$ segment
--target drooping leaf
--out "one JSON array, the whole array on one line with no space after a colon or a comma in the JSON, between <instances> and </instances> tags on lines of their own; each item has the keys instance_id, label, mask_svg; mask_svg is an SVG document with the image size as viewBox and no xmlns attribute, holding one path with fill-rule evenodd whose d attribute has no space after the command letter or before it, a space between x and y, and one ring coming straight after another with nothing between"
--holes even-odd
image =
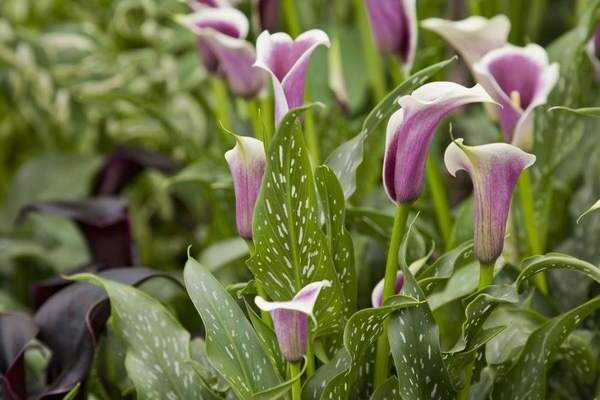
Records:
<instances>
[{"instance_id":1,"label":"drooping leaf","mask_svg":"<svg viewBox=\"0 0 600 400\"><path fill-rule=\"evenodd\" d=\"M549 253L545 255L533 257L527 259L522 263L521 272L515 282L518 287L520 285L526 280L537 273L550 270L560 269L574 271L584 274L599 283L600 283L600 268L599 268L592 264L568 255L557 253Z\"/></svg>"},{"instance_id":2,"label":"drooping leaf","mask_svg":"<svg viewBox=\"0 0 600 400\"><path fill-rule=\"evenodd\" d=\"M320 166L315 172L315 178L322 206L325 216L325 222L327 238L329 246L340 283L342 285L346 302L345 314L350 314L356 309L357 283L354 255L354 247L352 239L345 227L345 200L342 189L336 176L330 168L326 166Z\"/></svg>"},{"instance_id":3,"label":"drooping leaf","mask_svg":"<svg viewBox=\"0 0 600 400\"><path fill-rule=\"evenodd\" d=\"M128 375L134 384L138 399L165 399L218 398L213 396L195 370L190 355L190 335L161 303L138 289L91 274L80 274L70 277L75 280L91 283L104 289L110 300L112 323L115 330L127 345L127 354L125 364Z\"/></svg>"},{"instance_id":4,"label":"drooping leaf","mask_svg":"<svg viewBox=\"0 0 600 400\"><path fill-rule=\"evenodd\" d=\"M457 58L454 58L432 65L410 76L390 93L369 113L364 122L360 133L334 150L328 158L326 164L334 171L338 178L343 189L344 196L348 198L353 194L356 188L356 172L358 168L363 161L364 155L364 144L367 139L383 121L384 123L398 107L397 100L400 96L408 94L421 85Z\"/></svg>"},{"instance_id":5,"label":"drooping leaf","mask_svg":"<svg viewBox=\"0 0 600 400\"><path fill-rule=\"evenodd\" d=\"M253 238L256 252L247 263L256 279L260 281L271 299L285 301L289 300L301 289L309 283L322 280L332 281L333 285L321 294L315 308L315 315L318 322L318 335L328 331L340 329L339 325L342 321L344 306L344 296L328 246L327 239L320 226L316 191L310 162L304 141L297 115L310 106L290 111L281 122L276 136L272 141L267 157L267 165L254 213L253 226Z\"/></svg>"},{"instance_id":6,"label":"drooping leaf","mask_svg":"<svg viewBox=\"0 0 600 400\"><path fill-rule=\"evenodd\" d=\"M45 399L52 399L67 394L77 383L85 382L91 367L98 335L102 330L110 314L110 309L106 294L103 290L86 283L74 283L49 298L35 314L34 319L39 329L38 339L44 343L53 353L48 368L48 374L49 384L40 398ZM104 278L114 280L127 285L139 284L154 276L160 276L159 272L144 268L125 268L104 271L98 274Z\"/></svg>"},{"instance_id":7,"label":"drooping leaf","mask_svg":"<svg viewBox=\"0 0 600 400\"><path fill-rule=\"evenodd\" d=\"M554 106L547 111L551 112L555 111L560 113L561 111L568 112L583 116L589 117L600 118L600 107L593 107L573 108L561 106Z\"/></svg>"},{"instance_id":8,"label":"drooping leaf","mask_svg":"<svg viewBox=\"0 0 600 400\"><path fill-rule=\"evenodd\" d=\"M414 307L417 302L412 297L394 296L381 307L364 309L357 312L349 319L344 330L344 347L341 351L346 354L336 355L335 368L336 373L323 376L316 374L305 384L304 393L310 398L318 398L353 399L359 397L357 385L365 379L371 378L367 371L373 369L372 358L376 343L383 330L384 321L395 311L408 307ZM322 368L330 369L329 363ZM370 381L367 386L372 390ZM318 397L314 395L318 392Z\"/></svg>"},{"instance_id":9,"label":"drooping leaf","mask_svg":"<svg viewBox=\"0 0 600 400\"><path fill-rule=\"evenodd\" d=\"M202 266L192 258L188 258L184 271L184 277L186 288L204 323L206 331L206 351L210 361L215 368L229 384L231 388L238 397L248 399L259 393L277 386L282 383L275 367L261 345L260 340L242 311L234 300L214 277Z\"/></svg>"},{"instance_id":10,"label":"drooping leaf","mask_svg":"<svg viewBox=\"0 0 600 400\"><path fill-rule=\"evenodd\" d=\"M560 315L549 320L531 334L522 350L516 363L504 374L495 381L492 398L502 400L506 399L517 400L542 400L546 398L546 374L549 368L555 360L558 350L568 336L587 316L600 307L600 295L566 313Z\"/></svg>"}]
</instances>

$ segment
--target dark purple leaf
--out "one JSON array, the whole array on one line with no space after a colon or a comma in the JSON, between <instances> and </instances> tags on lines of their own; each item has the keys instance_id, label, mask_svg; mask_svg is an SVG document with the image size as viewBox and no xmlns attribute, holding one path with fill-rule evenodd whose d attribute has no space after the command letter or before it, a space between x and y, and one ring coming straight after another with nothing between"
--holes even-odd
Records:
<instances>
[{"instance_id":1,"label":"dark purple leaf","mask_svg":"<svg viewBox=\"0 0 600 400\"><path fill-rule=\"evenodd\" d=\"M77 282L67 287L48 299L37 312L34 318L39 328L38 338L53 352L47 371L48 387L38 396L40 400L56 400L60 399L79 382L85 382L92 364L97 338L102 331L110 314L110 305L104 290L90 284ZM99 273L100 276L126 284L137 285L152 277L160 276L167 277L151 269L136 267L109 270Z\"/></svg>"},{"instance_id":2,"label":"dark purple leaf","mask_svg":"<svg viewBox=\"0 0 600 400\"><path fill-rule=\"evenodd\" d=\"M161 154L140 149L119 149L107 157L102 167L95 177L92 193L93 196L113 196L118 195L127 184L141 173L146 168L156 169L166 173L170 173L176 171L176 164L169 159Z\"/></svg>"},{"instance_id":3,"label":"dark purple leaf","mask_svg":"<svg viewBox=\"0 0 600 400\"><path fill-rule=\"evenodd\" d=\"M24 353L27 345L36 335L38 331L34 321L28 316L23 313L0 313L0 379L2 399L7 400L24 400L27 394L25 390L25 378Z\"/></svg>"},{"instance_id":4,"label":"dark purple leaf","mask_svg":"<svg viewBox=\"0 0 600 400\"><path fill-rule=\"evenodd\" d=\"M19 215L18 220L23 220L28 213L35 212L66 217L72 219L79 227L87 243L92 258L92 262L98 264L100 269L106 269L134 265L136 260L129 217L127 207L124 201L114 198L98 198L78 201L56 201L33 203L23 208Z\"/></svg>"},{"instance_id":5,"label":"dark purple leaf","mask_svg":"<svg viewBox=\"0 0 600 400\"><path fill-rule=\"evenodd\" d=\"M41 281L35 282L30 286L30 297L31 297L34 309L36 310L50 297L67 286L74 283L59 276L55 276ZM94 272L100 269L97 264L88 264L74 269L68 272L67 275L85 272Z\"/></svg>"}]
</instances>

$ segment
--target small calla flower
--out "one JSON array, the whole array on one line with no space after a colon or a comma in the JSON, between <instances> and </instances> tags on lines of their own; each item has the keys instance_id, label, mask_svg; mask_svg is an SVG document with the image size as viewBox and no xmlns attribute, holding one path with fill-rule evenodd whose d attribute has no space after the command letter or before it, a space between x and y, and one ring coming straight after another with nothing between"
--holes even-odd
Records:
<instances>
[{"instance_id":1,"label":"small calla flower","mask_svg":"<svg viewBox=\"0 0 600 400\"><path fill-rule=\"evenodd\" d=\"M496 143L477 146L465 146L462 139L457 139L449 145L445 152L444 159L447 170L452 176L456 176L456 171L463 170L469 174L473 183L475 203L475 226L474 251L477 257L482 263L491 264L501 255L503 249L506 226L509 212L512 194L518 179L523 170L531 166L535 161L536 157L515 146L504 143Z\"/></svg>"},{"instance_id":2,"label":"small calla flower","mask_svg":"<svg viewBox=\"0 0 600 400\"><path fill-rule=\"evenodd\" d=\"M266 157L263 144L260 140L250 137L236 136L236 145L230 150L225 153L225 158L229 166L231 174L233 179L236 202L236 219L237 229L240 236L248 240L252 239L252 221L256 201L259 191L266 163Z\"/></svg>"},{"instance_id":3,"label":"small calla flower","mask_svg":"<svg viewBox=\"0 0 600 400\"><path fill-rule=\"evenodd\" d=\"M275 331L281 352L287 361L294 362L300 360L304 355L307 349L308 331L308 317L310 316L314 323L313 309L322 288L331 286L331 282L326 280L311 283L307 285L298 292L291 301L281 302L269 302L259 296L255 297L255 302L259 309L269 312L272 318Z\"/></svg>"},{"instance_id":4,"label":"small calla flower","mask_svg":"<svg viewBox=\"0 0 600 400\"><path fill-rule=\"evenodd\" d=\"M271 34L267 31L262 32L257 39L257 56L255 66L266 71L271 75L273 84L275 101L275 120L278 124L288 111L303 104L304 94L304 82L310 56L315 49L320 45L330 46L329 38L326 33L317 29L304 32L294 40L287 33L279 33Z\"/></svg>"},{"instance_id":5,"label":"small calla flower","mask_svg":"<svg viewBox=\"0 0 600 400\"><path fill-rule=\"evenodd\" d=\"M370 20L373 33L377 46L383 53L396 55L400 57L405 73L409 72L413 64L417 43L417 26L416 7L415 0L365 0Z\"/></svg>"},{"instance_id":6,"label":"small calla flower","mask_svg":"<svg viewBox=\"0 0 600 400\"><path fill-rule=\"evenodd\" d=\"M377 283L372 292L371 301L374 308L382 306L382 300L384 285L384 278ZM404 280L402 272L398 271L396 275L395 288L394 294L399 294L403 286Z\"/></svg>"},{"instance_id":7,"label":"small calla flower","mask_svg":"<svg viewBox=\"0 0 600 400\"><path fill-rule=\"evenodd\" d=\"M594 69L596 76L596 80L600 82L600 25L598 25L591 39L588 43L586 47L586 51Z\"/></svg>"},{"instance_id":8,"label":"small calla flower","mask_svg":"<svg viewBox=\"0 0 600 400\"><path fill-rule=\"evenodd\" d=\"M417 89L410 95L401 97L398 101L401 108L391 116L387 127L385 156L383 166L383 181L386 192L391 200L397 203L405 203L416 199L422 191L424 170L427 154L437 126L442 119L455 109L465 104L480 102L494 102L480 84L470 88L451 82L433 82L424 85Z\"/></svg>"},{"instance_id":9,"label":"small calla flower","mask_svg":"<svg viewBox=\"0 0 600 400\"><path fill-rule=\"evenodd\" d=\"M261 91L264 86L264 74L252 67L256 56L254 49L245 39L248 33L249 24L245 15L236 9L228 7L214 8L204 7L192 14L180 17L179 21L198 36L198 46L202 59L207 70L224 76L227 81L232 92L236 95L244 97L252 97Z\"/></svg>"},{"instance_id":10,"label":"small calla flower","mask_svg":"<svg viewBox=\"0 0 600 400\"><path fill-rule=\"evenodd\" d=\"M485 54L492 50L502 47L507 43L507 39L510 31L510 20L504 15L498 15L490 19L479 16L472 16L460 21L453 21L436 18L430 18L422 21L421 25L425 28L438 34L444 38L462 56L469 68L475 63L479 61Z\"/></svg>"},{"instance_id":11,"label":"small calla flower","mask_svg":"<svg viewBox=\"0 0 600 400\"><path fill-rule=\"evenodd\" d=\"M557 63L550 65L546 51L538 45L530 44L525 47L506 46L488 53L473 67L476 78L503 108L497 111L505 141L526 150L530 150L533 144L533 112L536 107L545 104L548 96L558 81L559 73L559 67Z\"/></svg>"}]
</instances>

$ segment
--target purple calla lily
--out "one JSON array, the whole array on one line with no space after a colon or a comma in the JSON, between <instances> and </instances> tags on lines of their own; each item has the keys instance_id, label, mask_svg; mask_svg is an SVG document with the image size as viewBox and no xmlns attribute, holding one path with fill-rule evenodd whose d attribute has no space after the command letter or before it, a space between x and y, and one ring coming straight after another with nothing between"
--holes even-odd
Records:
<instances>
[{"instance_id":1,"label":"purple calla lily","mask_svg":"<svg viewBox=\"0 0 600 400\"><path fill-rule=\"evenodd\" d=\"M250 137L236 136L236 144L233 149L226 152L225 157L230 169L233 180L236 200L236 222L239 235L248 240L252 239L252 221L256 200L259 192L266 163L266 157L263 144L260 140Z\"/></svg>"},{"instance_id":2,"label":"purple calla lily","mask_svg":"<svg viewBox=\"0 0 600 400\"><path fill-rule=\"evenodd\" d=\"M258 36L256 45L257 55L255 66L268 72L271 76L273 84L275 100L275 122L278 124L288 111L303 104L304 96L304 82L310 56L315 49L320 45L330 46L329 38L326 33L320 30L315 29L303 33L294 40L286 33L279 33L271 34L266 30Z\"/></svg>"},{"instance_id":3,"label":"purple calla lily","mask_svg":"<svg viewBox=\"0 0 600 400\"><path fill-rule=\"evenodd\" d=\"M422 86L409 95L401 97L398 101L401 108L391 116L387 127L385 156L383 166L383 181L386 192L391 200L397 203L407 203L417 198L422 191L424 171L428 150L437 126L443 118L455 109L465 104L480 102L494 102L480 84L470 88L451 82L432 82Z\"/></svg>"},{"instance_id":4,"label":"purple calla lily","mask_svg":"<svg viewBox=\"0 0 600 400\"><path fill-rule=\"evenodd\" d=\"M198 44L200 53L205 66L210 72L224 75L232 92L236 95L247 98L254 96L262 90L265 82L263 73L252 67L256 56L253 46L245 40L248 32L248 21L245 15L236 9L228 7L214 8L199 8L195 13L185 16L179 17L179 21L198 36Z\"/></svg>"},{"instance_id":5,"label":"purple calla lily","mask_svg":"<svg viewBox=\"0 0 600 400\"><path fill-rule=\"evenodd\" d=\"M1 312L0 318L0 398L7 400L23 400L27 399L26 371L24 357L27 345L37 336L38 329L33 320L27 315L14 312Z\"/></svg>"},{"instance_id":6,"label":"purple calla lily","mask_svg":"<svg viewBox=\"0 0 600 400\"><path fill-rule=\"evenodd\" d=\"M488 52L473 68L477 79L503 108L497 111L505 141L528 151L533 147L533 112L535 108L546 103L548 96L558 81L559 73L559 67L557 63L549 64L547 53L543 48L535 44L530 44L525 47L508 46Z\"/></svg>"},{"instance_id":7,"label":"purple calla lily","mask_svg":"<svg viewBox=\"0 0 600 400\"><path fill-rule=\"evenodd\" d=\"M400 58L405 73L410 72L414 59L417 43L417 33L416 0L365 0L368 13L370 20L373 33L377 46L383 53L396 55Z\"/></svg>"},{"instance_id":8,"label":"purple calla lily","mask_svg":"<svg viewBox=\"0 0 600 400\"><path fill-rule=\"evenodd\" d=\"M588 43L586 47L586 52L592 65L593 66L596 78L596 81L600 82L600 25L598 25L591 39Z\"/></svg>"},{"instance_id":9,"label":"purple calla lily","mask_svg":"<svg viewBox=\"0 0 600 400\"><path fill-rule=\"evenodd\" d=\"M307 285L298 292L291 301L283 302L269 302L259 296L255 297L255 302L259 309L269 312L272 318L275 331L281 352L286 359L291 362L295 362L301 359L306 352L308 336L308 317L310 316L314 322L313 310L320 292L323 288L331 286L331 282L324 279L323 281L313 282Z\"/></svg>"},{"instance_id":10,"label":"purple calla lily","mask_svg":"<svg viewBox=\"0 0 600 400\"><path fill-rule=\"evenodd\" d=\"M421 25L426 29L433 31L441 36L462 56L466 63L470 68L486 54L490 51L504 46L507 43L507 39L511 28L510 21L505 15L498 15L490 19L479 16L472 16L460 21L453 21L437 18L430 18L422 21Z\"/></svg>"},{"instance_id":11,"label":"purple calla lily","mask_svg":"<svg viewBox=\"0 0 600 400\"><path fill-rule=\"evenodd\" d=\"M371 298L372 306L376 308L382 306L382 300L384 284L384 279L381 279L374 288L372 292ZM403 274L400 270L396 273L396 277L395 288L394 293L396 294L400 293L404 283L404 279Z\"/></svg>"},{"instance_id":12,"label":"purple calla lily","mask_svg":"<svg viewBox=\"0 0 600 400\"><path fill-rule=\"evenodd\" d=\"M456 171L463 170L469 174L473 183L475 202L475 228L474 251L478 259L484 264L492 264L502 254L507 220L509 212L512 194L518 179L523 170L531 166L535 161L536 157L515 146L504 143L496 143L477 146L465 146L462 139L458 139L449 145L445 152L444 159L447 170L452 176L456 176Z\"/></svg>"}]
</instances>

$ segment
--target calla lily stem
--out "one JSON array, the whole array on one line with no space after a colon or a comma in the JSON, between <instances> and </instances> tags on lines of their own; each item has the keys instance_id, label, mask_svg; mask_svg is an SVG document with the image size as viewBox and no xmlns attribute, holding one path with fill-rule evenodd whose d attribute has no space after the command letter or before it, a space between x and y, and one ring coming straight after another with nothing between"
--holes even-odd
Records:
<instances>
[{"instance_id":1,"label":"calla lily stem","mask_svg":"<svg viewBox=\"0 0 600 400\"><path fill-rule=\"evenodd\" d=\"M450 215L448 203L448 197L435 159L430 153L426 165L426 178L428 187L430 192L435 214L446 250L449 250L451 245L452 225L452 221Z\"/></svg>"},{"instance_id":2,"label":"calla lily stem","mask_svg":"<svg viewBox=\"0 0 600 400\"><path fill-rule=\"evenodd\" d=\"M368 72L370 76L372 89L377 102L383 99L386 94L386 88L381 60L381 58L376 47L369 20L364 0L354 0L354 11L358 21L363 49L367 64Z\"/></svg>"},{"instance_id":3,"label":"calla lily stem","mask_svg":"<svg viewBox=\"0 0 600 400\"><path fill-rule=\"evenodd\" d=\"M543 253L543 248L539 234L538 227L536 223L534 201L531 178L530 174L528 170L524 170L521 175L518 181L518 185L519 193L530 252L530 255L539 255ZM535 284L542 293L547 294L548 290L544 273L538 273L533 278Z\"/></svg>"},{"instance_id":4,"label":"calla lily stem","mask_svg":"<svg viewBox=\"0 0 600 400\"><path fill-rule=\"evenodd\" d=\"M283 0L282 5L285 22L288 31L292 37L296 37L301 33L301 29L299 23L298 13L295 4L295 0Z\"/></svg>"},{"instance_id":5,"label":"calla lily stem","mask_svg":"<svg viewBox=\"0 0 600 400\"><path fill-rule=\"evenodd\" d=\"M314 109L312 110L307 110L305 114L304 124L304 128L306 136L306 142L308 150L312 157L312 161L317 165L321 164L320 163L320 151L319 142L316 131L315 124L314 113ZM305 103L310 103L310 89L308 86L305 90Z\"/></svg>"},{"instance_id":6,"label":"calla lily stem","mask_svg":"<svg viewBox=\"0 0 600 400\"><path fill-rule=\"evenodd\" d=\"M387 299L395 294L396 279L396 275L398 267L398 254L405 229L410 207L409 203L398 203L396 210L391 238L387 257L382 298L382 305ZM378 340L375 366L374 389L376 389L385 382L388 376L389 368L388 364L389 360L389 344L387 332L387 322L382 333Z\"/></svg>"},{"instance_id":7,"label":"calla lily stem","mask_svg":"<svg viewBox=\"0 0 600 400\"><path fill-rule=\"evenodd\" d=\"M301 377L298 377L298 379L294 380L291 387L292 395L292 400L301 400ZM289 362L288 365L289 379L292 379L296 377L300 374L301 370L300 365L301 367L301 362Z\"/></svg>"},{"instance_id":8,"label":"calla lily stem","mask_svg":"<svg viewBox=\"0 0 600 400\"><path fill-rule=\"evenodd\" d=\"M218 121L225 127L228 129L232 128L230 116L230 111L229 98L227 90L225 85L220 78L214 77L210 79L214 98L214 112Z\"/></svg>"},{"instance_id":9,"label":"calla lily stem","mask_svg":"<svg viewBox=\"0 0 600 400\"><path fill-rule=\"evenodd\" d=\"M492 284L494 275L494 270L495 262L488 263L490 264L480 263L478 290L480 290Z\"/></svg>"}]
</instances>

